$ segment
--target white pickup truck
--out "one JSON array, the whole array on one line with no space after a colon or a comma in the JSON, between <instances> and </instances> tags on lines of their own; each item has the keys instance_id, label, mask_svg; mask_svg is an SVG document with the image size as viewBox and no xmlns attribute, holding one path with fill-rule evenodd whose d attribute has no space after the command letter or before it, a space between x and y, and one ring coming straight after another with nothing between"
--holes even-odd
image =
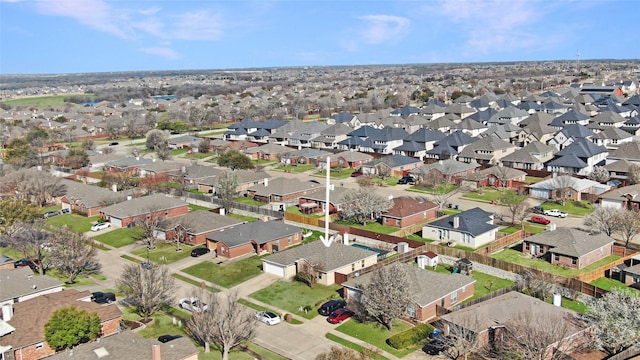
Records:
<instances>
[{"instance_id":1,"label":"white pickup truck","mask_svg":"<svg viewBox=\"0 0 640 360\"><path fill-rule=\"evenodd\" d=\"M553 210L548 210L544 211L544 215L558 217L563 218L567 217L568 214L564 212L562 212L558 209L551 209Z\"/></svg>"}]
</instances>

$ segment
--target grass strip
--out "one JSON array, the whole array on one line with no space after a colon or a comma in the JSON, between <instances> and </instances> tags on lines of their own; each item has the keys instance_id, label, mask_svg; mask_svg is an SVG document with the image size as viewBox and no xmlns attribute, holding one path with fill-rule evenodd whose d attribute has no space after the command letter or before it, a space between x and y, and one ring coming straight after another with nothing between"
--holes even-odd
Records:
<instances>
[{"instance_id":1,"label":"grass strip","mask_svg":"<svg viewBox=\"0 0 640 360\"><path fill-rule=\"evenodd\" d=\"M330 333L326 333L325 336L328 339L360 353L367 350L367 348L337 336ZM388 358L380 354L374 353L371 357L376 360L388 360Z\"/></svg>"}]
</instances>

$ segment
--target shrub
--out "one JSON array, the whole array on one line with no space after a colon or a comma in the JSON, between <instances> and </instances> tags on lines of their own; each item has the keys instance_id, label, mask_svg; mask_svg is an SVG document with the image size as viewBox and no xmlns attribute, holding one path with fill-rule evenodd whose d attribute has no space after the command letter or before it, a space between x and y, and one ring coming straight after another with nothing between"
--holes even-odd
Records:
<instances>
[{"instance_id":1,"label":"shrub","mask_svg":"<svg viewBox=\"0 0 640 360\"><path fill-rule=\"evenodd\" d=\"M394 335L387 339L387 343L392 347L396 349L403 349L422 341L427 338L434 331L434 327L429 324L419 324L419 325L400 333Z\"/></svg>"}]
</instances>

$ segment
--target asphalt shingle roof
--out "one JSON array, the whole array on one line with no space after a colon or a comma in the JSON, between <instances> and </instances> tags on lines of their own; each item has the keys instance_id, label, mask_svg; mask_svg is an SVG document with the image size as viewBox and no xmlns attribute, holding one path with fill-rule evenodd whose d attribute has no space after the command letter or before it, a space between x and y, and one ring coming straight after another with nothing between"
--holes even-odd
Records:
<instances>
[{"instance_id":1,"label":"asphalt shingle roof","mask_svg":"<svg viewBox=\"0 0 640 360\"><path fill-rule=\"evenodd\" d=\"M332 242L330 246L326 247L321 241L319 240L292 248L264 257L262 261L280 265L294 265L298 260L305 259L311 263L318 264L321 271L330 272L347 265L355 263L365 259L373 257L377 258L378 253L373 251L336 242Z\"/></svg>"},{"instance_id":2,"label":"asphalt shingle roof","mask_svg":"<svg viewBox=\"0 0 640 360\"><path fill-rule=\"evenodd\" d=\"M573 257L579 257L598 249L599 248L614 243L616 240L603 233L594 234L571 228L559 228L553 231L550 231L537 234L525 239L524 241L545 245L552 247L549 251L555 253Z\"/></svg>"},{"instance_id":3,"label":"asphalt shingle roof","mask_svg":"<svg viewBox=\"0 0 640 360\"><path fill-rule=\"evenodd\" d=\"M263 244L273 240L282 238L296 234L302 231L299 227L287 224L281 221L256 221L235 226L218 233L212 234L207 236L208 240L224 242L227 246L232 247L238 246L253 241L259 244Z\"/></svg>"},{"instance_id":4,"label":"asphalt shingle roof","mask_svg":"<svg viewBox=\"0 0 640 360\"><path fill-rule=\"evenodd\" d=\"M445 229L467 233L475 237L476 236L498 228L499 226L487 223L492 219L493 214L485 211L478 207L464 211L456 215L451 215L445 218L437 220L426 225L426 226L441 229ZM456 216L459 220L459 224L457 228L454 228L454 219Z\"/></svg>"}]
</instances>

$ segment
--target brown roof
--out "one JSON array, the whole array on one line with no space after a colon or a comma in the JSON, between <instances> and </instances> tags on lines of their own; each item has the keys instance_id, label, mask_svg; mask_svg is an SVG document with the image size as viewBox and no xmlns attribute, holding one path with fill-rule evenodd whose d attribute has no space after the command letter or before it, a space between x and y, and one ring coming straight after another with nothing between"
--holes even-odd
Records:
<instances>
[{"instance_id":1,"label":"brown roof","mask_svg":"<svg viewBox=\"0 0 640 360\"><path fill-rule=\"evenodd\" d=\"M383 214L383 216L388 217L399 218L403 218L414 215L421 212L431 210L438 207L435 203L429 201L421 200L409 197L399 197L392 200L394 204L393 207Z\"/></svg>"},{"instance_id":2,"label":"brown roof","mask_svg":"<svg viewBox=\"0 0 640 360\"><path fill-rule=\"evenodd\" d=\"M102 305L89 301L84 301L78 300L92 296L90 291L79 291L71 289L51 294L42 295L26 301L14 304L14 316L8 323L16 329L14 333L0 337L0 345L10 345L15 349L24 347L33 344L44 341L44 326L49 320L54 311L74 305L79 309L97 313L102 322L122 316L121 310L114 304L108 305Z\"/></svg>"}]
</instances>

